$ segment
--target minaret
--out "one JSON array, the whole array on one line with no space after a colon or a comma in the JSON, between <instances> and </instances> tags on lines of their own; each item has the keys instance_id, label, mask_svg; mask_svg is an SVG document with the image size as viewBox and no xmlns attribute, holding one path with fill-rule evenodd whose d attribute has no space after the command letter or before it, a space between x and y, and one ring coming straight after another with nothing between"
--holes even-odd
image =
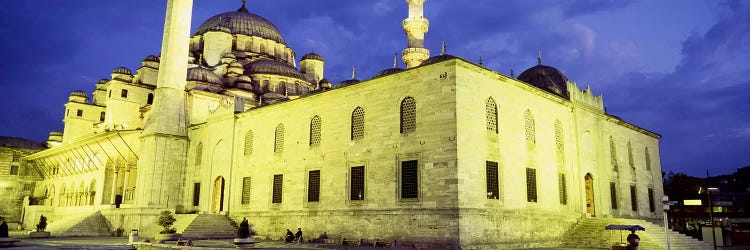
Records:
<instances>
[{"instance_id":1,"label":"minaret","mask_svg":"<svg viewBox=\"0 0 750 250\"><path fill-rule=\"evenodd\" d=\"M165 21L158 78L154 101L141 138L141 146L137 169L137 184L135 202L137 207L167 208L174 208L181 205L182 189L186 163L188 145L187 128L188 120L186 106L186 94L185 90L187 74L190 31L193 0L168 0Z\"/></svg>"},{"instance_id":2,"label":"minaret","mask_svg":"<svg viewBox=\"0 0 750 250\"><path fill-rule=\"evenodd\" d=\"M425 0L406 0L409 5L409 16L402 23L403 28L407 35L408 41L408 46L402 53L402 58L408 68L417 67L430 56L429 50L424 48L424 35L428 32L429 22L426 18L423 17L423 7Z\"/></svg>"}]
</instances>

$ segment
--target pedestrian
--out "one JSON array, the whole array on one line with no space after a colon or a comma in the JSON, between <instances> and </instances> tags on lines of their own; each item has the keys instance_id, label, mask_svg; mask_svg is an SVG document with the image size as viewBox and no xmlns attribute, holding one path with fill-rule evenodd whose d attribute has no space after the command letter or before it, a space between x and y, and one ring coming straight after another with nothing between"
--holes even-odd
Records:
<instances>
[{"instance_id":1,"label":"pedestrian","mask_svg":"<svg viewBox=\"0 0 750 250\"><path fill-rule=\"evenodd\" d=\"M296 241L298 243L302 243L302 234L303 234L300 227L299 229L298 227L298 230L294 236L294 241Z\"/></svg>"},{"instance_id":2,"label":"pedestrian","mask_svg":"<svg viewBox=\"0 0 750 250\"><path fill-rule=\"evenodd\" d=\"M627 237L628 246L627 249L630 250L638 250L638 247L640 239L638 235L636 233L635 235L635 230L631 230L631 235L630 233Z\"/></svg>"},{"instance_id":3,"label":"pedestrian","mask_svg":"<svg viewBox=\"0 0 750 250\"><path fill-rule=\"evenodd\" d=\"M286 236L285 235L285 240L287 243L291 243L294 239L294 234L289 230L291 229L287 229Z\"/></svg>"}]
</instances>

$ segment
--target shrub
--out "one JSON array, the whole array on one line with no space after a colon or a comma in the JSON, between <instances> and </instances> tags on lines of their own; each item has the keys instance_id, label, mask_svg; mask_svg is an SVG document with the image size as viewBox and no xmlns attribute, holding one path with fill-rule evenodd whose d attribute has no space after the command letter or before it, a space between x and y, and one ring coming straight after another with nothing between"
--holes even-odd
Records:
<instances>
[{"instance_id":1,"label":"shrub","mask_svg":"<svg viewBox=\"0 0 750 250\"><path fill-rule=\"evenodd\" d=\"M160 231L160 234L171 234L176 232L176 229L175 229L171 227L177 219L172 215L171 211L165 210L160 213L160 214L158 218L157 225L158 225L164 228L164 230Z\"/></svg>"},{"instance_id":2,"label":"shrub","mask_svg":"<svg viewBox=\"0 0 750 250\"><path fill-rule=\"evenodd\" d=\"M238 238L247 238L255 235L255 232L252 227L253 227L253 225L248 223L247 219L245 218L242 219L244 220L240 223L238 233Z\"/></svg>"},{"instance_id":3,"label":"shrub","mask_svg":"<svg viewBox=\"0 0 750 250\"><path fill-rule=\"evenodd\" d=\"M41 215L40 219L37 225L36 226L37 232L41 232L45 230L47 226L47 218L45 216Z\"/></svg>"}]
</instances>

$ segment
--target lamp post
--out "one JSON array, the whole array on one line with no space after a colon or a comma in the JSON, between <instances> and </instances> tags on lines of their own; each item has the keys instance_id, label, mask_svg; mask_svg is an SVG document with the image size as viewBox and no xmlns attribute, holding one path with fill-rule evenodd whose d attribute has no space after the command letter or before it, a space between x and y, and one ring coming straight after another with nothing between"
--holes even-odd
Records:
<instances>
[{"instance_id":1,"label":"lamp post","mask_svg":"<svg viewBox=\"0 0 750 250\"><path fill-rule=\"evenodd\" d=\"M707 201L709 204L709 211L710 223L712 232L712 236L713 248L715 250L717 249L715 231L715 225L713 217L713 203L711 197L711 192L719 192L718 188L711 187L707 187L705 191L707 195ZM703 189L703 187L701 187L700 191L699 189L699 194L701 194Z\"/></svg>"}]
</instances>

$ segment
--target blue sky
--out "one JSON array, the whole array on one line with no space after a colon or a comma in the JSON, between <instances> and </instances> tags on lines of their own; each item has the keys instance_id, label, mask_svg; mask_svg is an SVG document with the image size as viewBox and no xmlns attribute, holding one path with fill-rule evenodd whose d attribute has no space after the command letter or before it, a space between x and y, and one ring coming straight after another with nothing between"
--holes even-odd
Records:
<instances>
[{"instance_id":1,"label":"blue sky","mask_svg":"<svg viewBox=\"0 0 750 250\"><path fill-rule=\"evenodd\" d=\"M556 67L581 86L589 85L596 94L603 93L608 112L663 136L660 149L663 169L700 176L709 168L713 174L729 174L737 168L750 165L750 20L750 1L570 0L501 1L493 0L427 0L424 14L431 21L425 44L435 54L439 53L441 41L447 42L449 53L473 61L483 58L485 66L507 75L512 67L517 74L536 64L537 51L542 51L544 64ZM118 1L84 0L48 0L44 1L8 1L0 11L0 131L0 135L23 137L42 142L50 130L61 130L64 105L70 92L79 89L91 92L97 79L108 78L112 69L122 66L135 70L146 55L159 53L162 35L166 1L142 0ZM296 0L248 0L248 8L276 25L299 56L314 50L326 59L326 76L334 82L349 78L352 64L358 65L360 78L368 78L380 70L391 66L393 56L407 45L400 21L407 15L407 6L404 0L334 0L318 1ZM194 0L193 29L213 15L238 9L241 0Z\"/></svg>"}]
</instances>

